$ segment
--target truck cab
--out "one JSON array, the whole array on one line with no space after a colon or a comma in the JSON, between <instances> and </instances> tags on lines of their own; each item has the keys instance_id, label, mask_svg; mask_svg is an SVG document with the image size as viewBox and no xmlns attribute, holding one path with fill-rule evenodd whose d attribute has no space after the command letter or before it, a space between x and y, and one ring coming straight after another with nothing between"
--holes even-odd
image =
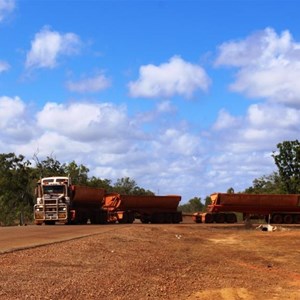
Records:
<instances>
[{"instance_id":1,"label":"truck cab","mask_svg":"<svg viewBox=\"0 0 300 300\"><path fill-rule=\"evenodd\" d=\"M49 177L43 178L38 181L37 186L35 191L36 197L36 203L34 206L34 215L35 223L39 225L44 224L54 224L57 222L63 223L67 223L69 218L69 207L70 203L69 186L71 183L69 177L57 176L59 177Z\"/></svg>"}]
</instances>

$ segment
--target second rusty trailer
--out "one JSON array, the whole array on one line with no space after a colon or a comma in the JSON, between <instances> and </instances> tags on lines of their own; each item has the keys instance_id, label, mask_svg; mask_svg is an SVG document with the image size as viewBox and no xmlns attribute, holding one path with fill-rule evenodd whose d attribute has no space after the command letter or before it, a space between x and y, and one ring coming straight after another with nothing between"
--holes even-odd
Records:
<instances>
[{"instance_id":1,"label":"second rusty trailer","mask_svg":"<svg viewBox=\"0 0 300 300\"><path fill-rule=\"evenodd\" d=\"M148 195L124 195L116 193L105 194L103 209L107 210L111 222L117 221L120 223L132 223L136 219L140 219L142 223L180 223L182 220L182 213L176 210L181 199L181 196L175 195L160 196Z\"/></svg>"}]
</instances>

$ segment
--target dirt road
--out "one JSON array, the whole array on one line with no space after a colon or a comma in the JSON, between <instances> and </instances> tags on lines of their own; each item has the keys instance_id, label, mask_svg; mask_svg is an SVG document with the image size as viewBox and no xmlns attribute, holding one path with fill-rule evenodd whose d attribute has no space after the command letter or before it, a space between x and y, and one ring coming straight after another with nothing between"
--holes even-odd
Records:
<instances>
[{"instance_id":1,"label":"dirt road","mask_svg":"<svg viewBox=\"0 0 300 300\"><path fill-rule=\"evenodd\" d=\"M280 231L268 232L253 229L248 231L241 225L229 225L187 224L171 225L131 224L133 225L67 226L29 226L10 229L10 243L12 247L2 246L8 241L4 233L7 229L0 228L0 248L2 252L17 247L23 247L21 241L36 247L0 254L0 299L189 299L300 299L300 227L280 228ZM38 242L44 243L50 241L56 243L37 247Z\"/></svg>"}]
</instances>

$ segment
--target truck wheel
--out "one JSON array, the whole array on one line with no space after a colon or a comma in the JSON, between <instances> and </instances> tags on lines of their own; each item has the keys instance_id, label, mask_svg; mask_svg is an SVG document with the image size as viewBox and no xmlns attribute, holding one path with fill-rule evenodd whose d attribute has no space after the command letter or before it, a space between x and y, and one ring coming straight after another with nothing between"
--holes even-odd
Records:
<instances>
[{"instance_id":1,"label":"truck wheel","mask_svg":"<svg viewBox=\"0 0 300 300\"><path fill-rule=\"evenodd\" d=\"M226 222L229 223L235 223L237 222L237 218L235 214L233 213L229 213L227 214L226 215Z\"/></svg>"},{"instance_id":2,"label":"truck wheel","mask_svg":"<svg viewBox=\"0 0 300 300\"><path fill-rule=\"evenodd\" d=\"M172 216L172 223L177 224L181 222L182 222L182 213L178 212L176 214L175 212Z\"/></svg>"},{"instance_id":3,"label":"truck wheel","mask_svg":"<svg viewBox=\"0 0 300 300\"><path fill-rule=\"evenodd\" d=\"M194 222L197 223L202 223L202 219L201 216L195 216L194 218Z\"/></svg>"},{"instance_id":4,"label":"truck wheel","mask_svg":"<svg viewBox=\"0 0 300 300\"><path fill-rule=\"evenodd\" d=\"M226 218L225 214L221 213L219 215L218 213L215 217L216 223L225 223L225 218Z\"/></svg>"},{"instance_id":5,"label":"truck wheel","mask_svg":"<svg viewBox=\"0 0 300 300\"><path fill-rule=\"evenodd\" d=\"M170 214L164 214L164 223L170 224L171 222L172 224L172 215Z\"/></svg>"},{"instance_id":6,"label":"truck wheel","mask_svg":"<svg viewBox=\"0 0 300 300\"><path fill-rule=\"evenodd\" d=\"M134 213L128 213L128 216L127 223L132 224L134 222L135 218Z\"/></svg>"},{"instance_id":7,"label":"truck wheel","mask_svg":"<svg viewBox=\"0 0 300 300\"><path fill-rule=\"evenodd\" d=\"M283 223L288 224L292 224L293 222L293 216L290 214L286 214L283 219Z\"/></svg>"},{"instance_id":8,"label":"truck wheel","mask_svg":"<svg viewBox=\"0 0 300 300\"><path fill-rule=\"evenodd\" d=\"M300 214L296 214L295 216L294 214L294 223L296 224L300 224Z\"/></svg>"},{"instance_id":9,"label":"truck wheel","mask_svg":"<svg viewBox=\"0 0 300 300\"><path fill-rule=\"evenodd\" d=\"M214 221L214 215L210 213L204 213L202 216L202 222L205 223L213 223Z\"/></svg>"},{"instance_id":10,"label":"truck wheel","mask_svg":"<svg viewBox=\"0 0 300 300\"><path fill-rule=\"evenodd\" d=\"M274 214L272 217L272 223L277 224L281 224L283 222L283 218L281 214Z\"/></svg>"}]
</instances>

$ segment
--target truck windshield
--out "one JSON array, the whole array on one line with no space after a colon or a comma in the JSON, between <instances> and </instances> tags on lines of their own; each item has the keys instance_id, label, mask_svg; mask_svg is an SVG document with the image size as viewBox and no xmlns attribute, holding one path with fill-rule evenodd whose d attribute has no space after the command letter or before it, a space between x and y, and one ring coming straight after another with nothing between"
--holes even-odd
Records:
<instances>
[{"instance_id":1,"label":"truck windshield","mask_svg":"<svg viewBox=\"0 0 300 300\"><path fill-rule=\"evenodd\" d=\"M50 193L59 194L63 194L64 192L64 186L62 185L47 185L49 186L44 186L43 189L44 194L52 194Z\"/></svg>"}]
</instances>

